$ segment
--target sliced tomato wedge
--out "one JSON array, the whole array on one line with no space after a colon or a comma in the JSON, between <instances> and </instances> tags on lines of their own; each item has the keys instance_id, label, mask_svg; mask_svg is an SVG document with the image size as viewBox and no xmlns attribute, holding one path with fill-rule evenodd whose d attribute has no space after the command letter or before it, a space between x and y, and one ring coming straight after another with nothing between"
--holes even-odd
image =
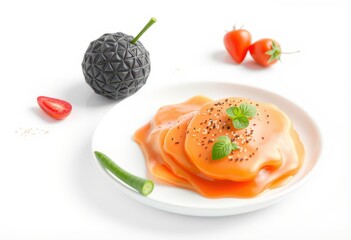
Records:
<instances>
[{"instance_id":1,"label":"sliced tomato wedge","mask_svg":"<svg viewBox=\"0 0 351 240\"><path fill-rule=\"evenodd\" d=\"M70 113L72 109L72 105L69 103L63 100L44 96L39 96L38 98L37 96L37 101L41 109L50 116L55 119L61 120L67 117Z\"/></svg>"}]
</instances>

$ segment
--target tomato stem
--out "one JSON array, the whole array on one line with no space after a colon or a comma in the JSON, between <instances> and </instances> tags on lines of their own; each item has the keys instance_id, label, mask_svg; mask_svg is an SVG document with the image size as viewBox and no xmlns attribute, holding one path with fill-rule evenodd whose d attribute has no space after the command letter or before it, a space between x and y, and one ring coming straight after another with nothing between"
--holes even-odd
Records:
<instances>
[{"instance_id":1,"label":"tomato stem","mask_svg":"<svg viewBox=\"0 0 351 240\"><path fill-rule=\"evenodd\" d=\"M131 43L134 44L135 44L142 35L157 21L153 16L149 21L139 33L136 37L132 39Z\"/></svg>"},{"instance_id":2,"label":"tomato stem","mask_svg":"<svg viewBox=\"0 0 351 240\"><path fill-rule=\"evenodd\" d=\"M244 25L245 24L241 25L242 26L238 29L236 27L236 23L233 27L234 32L236 30L240 30L243 29Z\"/></svg>"},{"instance_id":3,"label":"tomato stem","mask_svg":"<svg viewBox=\"0 0 351 240\"><path fill-rule=\"evenodd\" d=\"M279 52L282 54L293 54L301 52L298 50L299 51L287 52Z\"/></svg>"}]
</instances>

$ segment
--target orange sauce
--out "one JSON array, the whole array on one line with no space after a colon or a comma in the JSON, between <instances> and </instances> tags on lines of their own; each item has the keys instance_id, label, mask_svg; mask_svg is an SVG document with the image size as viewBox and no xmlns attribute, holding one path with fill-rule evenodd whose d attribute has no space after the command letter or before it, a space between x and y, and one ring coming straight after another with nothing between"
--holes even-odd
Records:
<instances>
[{"instance_id":1,"label":"orange sauce","mask_svg":"<svg viewBox=\"0 0 351 240\"><path fill-rule=\"evenodd\" d=\"M303 163L304 149L297 133L293 128L291 121L284 113L272 104L261 103L241 98L229 98L214 101L202 96L196 96L183 103L166 106L160 109L149 123L136 131L134 138L141 148L146 159L148 170L155 178L173 185L195 191L206 197L212 198L229 197L248 198L257 196L266 190L278 187L287 183L292 176L297 173ZM231 121L226 114L226 109L233 106L238 106L242 103L246 103L256 106L257 114L251 119L247 128L240 130L235 129ZM217 137L226 135L239 146L238 150L234 151L226 157L218 160L213 160L211 154L213 145Z\"/></svg>"}]
</instances>

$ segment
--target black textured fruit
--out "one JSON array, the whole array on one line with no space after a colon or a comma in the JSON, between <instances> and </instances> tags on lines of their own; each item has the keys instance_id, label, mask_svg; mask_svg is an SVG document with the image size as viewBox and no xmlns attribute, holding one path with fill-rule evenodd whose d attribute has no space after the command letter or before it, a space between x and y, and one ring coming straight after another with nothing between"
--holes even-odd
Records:
<instances>
[{"instance_id":1,"label":"black textured fruit","mask_svg":"<svg viewBox=\"0 0 351 240\"><path fill-rule=\"evenodd\" d=\"M134 44L131 43L133 37L120 32L112 34L105 34L96 40L91 42L84 56L82 64L83 73L86 81L96 93L111 99L123 99L135 93L145 84L150 73L150 64L149 53L139 41Z\"/></svg>"}]
</instances>

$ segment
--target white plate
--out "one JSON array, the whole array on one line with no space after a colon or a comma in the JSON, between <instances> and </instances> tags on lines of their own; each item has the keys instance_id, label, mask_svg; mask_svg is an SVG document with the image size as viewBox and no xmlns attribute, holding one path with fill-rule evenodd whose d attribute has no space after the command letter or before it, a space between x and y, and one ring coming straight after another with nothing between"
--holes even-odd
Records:
<instances>
[{"instance_id":1,"label":"white plate","mask_svg":"<svg viewBox=\"0 0 351 240\"><path fill-rule=\"evenodd\" d=\"M256 198L246 199L225 198L221 199L207 199L194 192L174 187L155 183L155 189L149 196L145 197L131 189L115 178L96 161L105 174L112 178L117 188L130 197L149 206L174 213L198 216L223 216L239 214L254 211L272 205L280 200L293 190L305 183L317 161L321 148L321 138L318 128L306 112L290 101L274 93L254 87L235 84L213 82L170 85L152 89L145 89L117 104L103 119L96 129L92 141L92 149L103 152L113 159L120 166L130 172L139 176L147 177L145 162L141 151L137 145L131 138L135 131L150 120L160 106L181 102L195 95L205 95L211 98L216 99L227 97L242 97L251 98L258 101L273 103L289 115L304 144L306 151L305 163L299 173L285 186L272 190L267 191Z\"/></svg>"}]
</instances>

